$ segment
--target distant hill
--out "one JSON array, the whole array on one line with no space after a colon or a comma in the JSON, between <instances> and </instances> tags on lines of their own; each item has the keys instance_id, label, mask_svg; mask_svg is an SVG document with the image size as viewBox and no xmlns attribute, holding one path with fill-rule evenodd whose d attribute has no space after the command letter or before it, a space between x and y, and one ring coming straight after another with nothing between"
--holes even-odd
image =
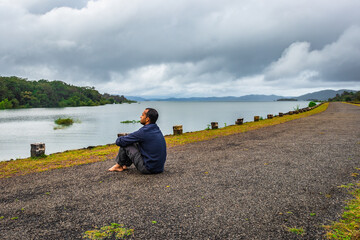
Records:
<instances>
[{"instance_id":1,"label":"distant hill","mask_svg":"<svg viewBox=\"0 0 360 240\"><path fill-rule=\"evenodd\" d=\"M298 97L295 97L299 100L305 100L303 101L310 100L315 100L326 101L330 98L334 98L337 94L341 95L344 91L351 92L357 92L354 90L348 90L342 89L344 90L337 90L339 91L331 90L324 90L316 92L305 94Z\"/></svg>"},{"instance_id":2,"label":"distant hill","mask_svg":"<svg viewBox=\"0 0 360 240\"><path fill-rule=\"evenodd\" d=\"M131 96L127 96L125 97L129 100L136 101L151 101L149 99L141 98L143 97Z\"/></svg>"},{"instance_id":3,"label":"distant hill","mask_svg":"<svg viewBox=\"0 0 360 240\"><path fill-rule=\"evenodd\" d=\"M236 97L232 96L222 97L200 97L180 98L168 98L164 99L154 98L146 99L139 97L134 97L128 96L127 98L132 100L139 101L184 101L189 102L193 101L200 102L219 102L223 101L228 102L235 102L242 101L246 102L255 101L275 101L280 98L284 98L282 96L272 95L245 95L247 96Z\"/></svg>"},{"instance_id":4,"label":"distant hill","mask_svg":"<svg viewBox=\"0 0 360 240\"><path fill-rule=\"evenodd\" d=\"M283 101L289 100L293 101L295 100L304 101L313 100L326 101L330 98L334 98L337 94L341 95L345 91L352 92L356 92L356 90L337 90L339 91L331 90L324 90L322 91L305 94L297 97L272 95L248 95L237 97L233 96L221 97L201 97L179 98L165 98L167 99L152 98L146 99L141 97L129 96L126 98L136 101L184 101L191 102L189 101L212 102L218 102L222 101L231 102L241 101L246 102L276 101L280 100Z\"/></svg>"}]
</instances>

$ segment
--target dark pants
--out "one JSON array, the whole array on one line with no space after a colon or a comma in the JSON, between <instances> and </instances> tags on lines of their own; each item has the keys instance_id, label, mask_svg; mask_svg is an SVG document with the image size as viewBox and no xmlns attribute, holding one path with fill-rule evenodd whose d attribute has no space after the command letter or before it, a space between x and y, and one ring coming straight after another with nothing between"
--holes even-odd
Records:
<instances>
[{"instance_id":1,"label":"dark pants","mask_svg":"<svg viewBox=\"0 0 360 240\"><path fill-rule=\"evenodd\" d=\"M150 174L150 173L145 167L144 163L139 147L138 143L134 143L134 144L124 147L120 147L118 154L115 159L116 162L120 165L129 167L133 163L138 170L139 171L144 174Z\"/></svg>"}]
</instances>

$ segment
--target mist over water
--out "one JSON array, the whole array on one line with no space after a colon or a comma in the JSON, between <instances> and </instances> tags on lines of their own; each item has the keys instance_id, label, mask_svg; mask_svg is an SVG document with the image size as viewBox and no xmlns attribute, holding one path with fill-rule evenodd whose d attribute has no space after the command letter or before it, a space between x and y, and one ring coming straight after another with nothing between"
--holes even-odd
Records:
<instances>
[{"instance_id":1,"label":"mist over water","mask_svg":"<svg viewBox=\"0 0 360 240\"><path fill-rule=\"evenodd\" d=\"M46 154L99 145L114 143L117 137L117 133L132 132L143 126L139 123L127 124L119 122L129 120L139 120L144 109L148 107L158 109L159 115L158 124L164 135L172 134L172 126L177 125L183 125L184 132L203 130L212 122L218 122L220 128L226 125L233 125L238 118L244 118L244 122L252 121L255 115L261 116L265 119L268 114L276 115L280 112L286 112L291 111L298 107L301 108L309 106L307 101L282 102L161 102L148 102L129 104L108 105L93 107L49 108L0 110L0 161L30 157L30 143L41 142L46 143ZM53 121L59 118L70 118L80 121L66 128L55 130L56 125Z\"/></svg>"}]
</instances>

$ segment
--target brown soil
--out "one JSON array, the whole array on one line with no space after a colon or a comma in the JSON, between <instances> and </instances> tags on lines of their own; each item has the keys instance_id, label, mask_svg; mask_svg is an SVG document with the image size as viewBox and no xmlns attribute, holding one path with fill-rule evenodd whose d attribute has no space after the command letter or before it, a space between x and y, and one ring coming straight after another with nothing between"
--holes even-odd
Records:
<instances>
[{"instance_id":1,"label":"brown soil","mask_svg":"<svg viewBox=\"0 0 360 240\"><path fill-rule=\"evenodd\" d=\"M124 224L128 228L134 228L134 234L131 239L322 239L324 232L322 225L339 219L346 199L351 197L344 188L338 186L357 181L352 175L360 165L360 110L358 106L336 103L331 103L325 112L305 118L266 128L169 149L165 172L157 175L140 175L132 165L129 170L117 173L106 172L113 164L113 160L0 180L0 239L81 239L83 232L115 222ZM306 231L302 237L288 231L287 227L301 227Z\"/></svg>"}]
</instances>

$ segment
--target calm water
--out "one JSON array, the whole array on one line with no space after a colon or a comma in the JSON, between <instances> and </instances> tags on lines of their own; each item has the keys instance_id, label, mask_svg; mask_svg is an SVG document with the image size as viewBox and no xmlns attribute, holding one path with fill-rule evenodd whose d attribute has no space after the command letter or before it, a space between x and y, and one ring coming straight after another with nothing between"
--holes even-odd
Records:
<instances>
[{"instance_id":1,"label":"calm water","mask_svg":"<svg viewBox=\"0 0 360 240\"><path fill-rule=\"evenodd\" d=\"M0 161L12 159L30 157L30 143L41 142L46 143L46 154L91 146L113 143L116 139L117 133L124 132L132 132L143 126L139 123L133 124L124 124L119 122L127 120L139 120L142 112L146 107L151 107L157 109L160 115L158 123L164 135L172 134L172 126L177 125L183 125L184 132L202 130L206 128L210 122L218 122L220 127L224 127L225 123L232 126L237 118L244 118L244 122L253 121L253 116L257 115L261 116L265 119L267 114L276 114L293 110L298 106L301 108L307 106L309 102L141 102L133 104L108 105L95 107L83 107L69 108L0 110ZM54 130L55 125L54 120L60 117L65 118L69 117L81 121L67 128Z\"/></svg>"}]
</instances>

